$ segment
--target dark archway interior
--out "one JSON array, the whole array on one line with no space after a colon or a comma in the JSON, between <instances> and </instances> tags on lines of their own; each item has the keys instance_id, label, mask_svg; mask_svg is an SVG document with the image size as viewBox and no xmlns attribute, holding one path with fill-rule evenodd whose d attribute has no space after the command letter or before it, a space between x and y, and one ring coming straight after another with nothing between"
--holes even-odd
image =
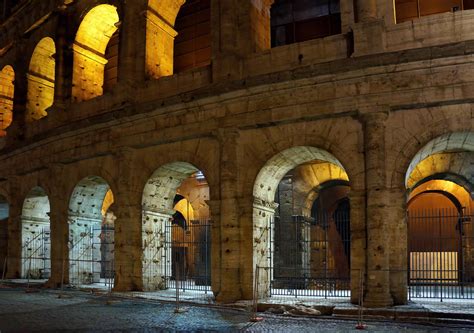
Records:
<instances>
[{"instance_id":1,"label":"dark archway interior","mask_svg":"<svg viewBox=\"0 0 474 333\"><path fill-rule=\"evenodd\" d=\"M271 8L271 43L272 47L281 46L342 33L341 32L341 20L339 0L276 0Z\"/></svg>"}]
</instances>

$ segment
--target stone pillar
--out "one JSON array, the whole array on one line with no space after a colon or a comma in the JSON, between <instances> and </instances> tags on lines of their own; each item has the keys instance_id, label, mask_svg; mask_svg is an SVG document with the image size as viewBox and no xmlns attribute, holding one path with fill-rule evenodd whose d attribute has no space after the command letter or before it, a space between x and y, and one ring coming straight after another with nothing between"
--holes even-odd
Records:
<instances>
[{"instance_id":1,"label":"stone pillar","mask_svg":"<svg viewBox=\"0 0 474 333\"><path fill-rule=\"evenodd\" d=\"M388 212L387 221L390 238L390 285L391 295L395 305L407 304L407 273L408 263L407 252L408 240L407 235L406 206L407 200L404 188L394 188L390 190L389 197Z\"/></svg>"},{"instance_id":2,"label":"stone pillar","mask_svg":"<svg viewBox=\"0 0 474 333\"><path fill-rule=\"evenodd\" d=\"M366 198L364 190L352 189L349 193L350 205L351 250L351 299L351 303L358 304L360 296L360 291L361 279L364 279L366 272L365 268L366 264L367 235L366 230Z\"/></svg>"},{"instance_id":3,"label":"stone pillar","mask_svg":"<svg viewBox=\"0 0 474 333\"><path fill-rule=\"evenodd\" d=\"M145 79L146 40L147 38L146 29L148 20L144 17L146 12L146 3L149 1L130 1L126 3L126 9L123 13L123 21L120 27L120 37L119 58L118 77L120 85L133 86L137 83L142 83ZM158 55L154 55L156 58Z\"/></svg>"},{"instance_id":4,"label":"stone pillar","mask_svg":"<svg viewBox=\"0 0 474 333\"><path fill-rule=\"evenodd\" d=\"M51 275L47 284L50 287L60 287L62 279L65 284L69 282L69 249L68 238L69 232L68 215L68 200L60 195L64 193L58 193L50 198L50 230L51 250L50 254L51 262Z\"/></svg>"},{"instance_id":5,"label":"stone pillar","mask_svg":"<svg viewBox=\"0 0 474 333\"><path fill-rule=\"evenodd\" d=\"M129 148L124 148L119 151L115 157L119 170L119 175L117 185L117 193L113 193L115 201L112 208L116 215L115 228L114 269L115 273L114 290L122 291L143 290L142 271L142 224L141 220L142 208L142 188L133 182L133 175L136 171L134 163L135 161L135 153L133 149Z\"/></svg>"},{"instance_id":6,"label":"stone pillar","mask_svg":"<svg viewBox=\"0 0 474 333\"><path fill-rule=\"evenodd\" d=\"M392 305L393 301L390 295L390 290L389 253L390 249L389 238L388 217L389 211L387 207L390 198L386 183L385 146L385 123L388 116L388 112L376 112L361 115L364 126L365 169L367 204L366 212L367 230L367 262L366 287L365 300L364 304L369 307L384 307Z\"/></svg>"},{"instance_id":7,"label":"stone pillar","mask_svg":"<svg viewBox=\"0 0 474 333\"><path fill-rule=\"evenodd\" d=\"M14 278L19 278L21 273L21 253L22 249L21 228L22 230L21 220L23 201L24 198L19 197L18 194L21 193L20 188L20 180L17 176L10 179L10 188L11 198L8 222L8 238L7 261L7 268L6 277L11 279Z\"/></svg>"},{"instance_id":8,"label":"stone pillar","mask_svg":"<svg viewBox=\"0 0 474 333\"><path fill-rule=\"evenodd\" d=\"M355 4L356 10L356 14L357 22L364 22L372 20L377 18L377 0L356 0Z\"/></svg>"},{"instance_id":9,"label":"stone pillar","mask_svg":"<svg viewBox=\"0 0 474 333\"><path fill-rule=\"evenodd\" d=\"M236 129L221 129L217 134L220 145L220 214L219 225L220 241L220 284L216 299L220 302L231 302L242 298L241 286L241 272L240 268L241 264L241 232L239 222L239 210L238 201L236 197L237 189L237 179L238 173L237 164L238 154L237 152L238 148L237 144L239 133ZM212 245L217 245L214 241Z\"/></svg>"},{"instance_id":10,"label":"stone pillar","mask_svg":"<svg viewBox=\"0 0 474 333\"><path fill-rule=\"evenodd\" d=\"M167 286L167 277L171 276L172 272L172 236L171 223L172 217L175 212L174 210L155 210L150 210L144 206L142 221L142 246L143 250L142 259L142 269L143 289L149 291L164 290Z\"/></svg>"},{"instance_id":11,"label":"stone pillar","mask_svg":"<svg viewBox=\"0 0 474 333\"><path fill-rule=\"evenodd\" d=\"M146 53L145 57L146 65L146 72L147 76L156 79L165 76L173 75L174 59L174 40L178 33L174 29L173 25L165 20L156 12L149 8L146 13Z\"/></svg>"},{"instance_id":12,"label":"stone pillar","mask_svg":"<svg viewBox=\"0 0 474 333\"><path fill-rule=\"evenodd\" d=\"M269 49L271 45L270 18L270 8L275 0L232 1L230 0L213 0L211 3L211 19L213 80L227 80L230 78L238 78L242 76L242 59L253 53Z\"/></svg>"},{"instance_id":13,"label":"stone pillar","mask_svg":"<svg viewBox=\"0 0 474 333\"><path fill-rule=\"evenodd\" d=\"M71 47L74 36L69 30L70 24L67 24L71 18L67 15L67 12L63 12L59 15L58 22L57 35L55 39L56 46L55 63L55 76L53 113L55 108L59 110L64 110L69 104L71 100L72 84L73 60L73 53Z\"/></svg>"},{"instance_id":14,"label":"stone pillar","mask_svg":"<svg viewBox=\"0 0 474 333\"><path fill-rule=\"evenodd\" d=\"M246 247L252 250L251 255L253 259L252 262L253 267L251 267L254 275L256 274L255 270L256 266L260 267L258 281L258 297L268 297L270 290L270 282L273 278L274 270L276 265L274 261L274 256L272 256L270 261L270 253L274 253L274 231L270 230L270 224L274 217L278 204L274 202L267 202L258 198L253 198L252 215L252 219L250 220L252 233L251 232L250 237L253 241L251 245L246 245Z\"/></svg>"},{"instance_id":15,"label":"stone pillar","mask_svg":"<svg viewBox=\"0 0 474 333\"><path fill-rule=\"evenodd\" d=\"M73 60L74 64L73 69L72 94L73 102L79 102L88 100L103 94L104 72L105 65L107 64L107 59L95 52L77 43L73 43L73 53L74 51Z\"/></svg>"},{"instance_id":16,"label":"stone pillar","mask_svg":"<svg viewBox=\"0 0 474 333\"><path fill-rule=\"evenodd\" d=\"M29 62L25 62L23 61L26 50L26 41L15 43L15 49L17 54L16 58L17 60L13 66L15 72L14 87L13 112L13 118L11 126L7 130L7 134L6 139L7 145L13 144L17 144L25 138L25 119L27 95L27 74Z\"/></svg>"}]
</instances>

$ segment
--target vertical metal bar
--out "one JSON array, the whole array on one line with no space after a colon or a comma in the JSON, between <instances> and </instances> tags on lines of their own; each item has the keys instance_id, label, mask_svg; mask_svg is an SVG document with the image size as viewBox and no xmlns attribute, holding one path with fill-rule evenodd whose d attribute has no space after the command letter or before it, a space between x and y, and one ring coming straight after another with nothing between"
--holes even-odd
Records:
<instances>
[{"instance_id":1,"label":"vertical metal bar","mask_svg":"<svg viewBox=\"0 0 474 333\"><path fill-rule=\"evenodd\" d=\"M324 253L325 257L324 272L323 271L324 277L324 298L327 299L328 279L328 249L329 245L328 238L328 216L326 212L321 212L322 217L323 221L324 235L324 243L325 249Z\"/></svg>"},{"instance_id":2,"label":"vertical metal bar","mask_svg":"<svg viewBox=\"0 0 474 333\"><path fill-rule=\"evenodd\" d=\"M440 215L439 222L439 236L438 234L439 240L439 247L440 267L440 300L442 303L443 299L443 263L444 265L442 258L442 238L441 227L443 222L443 217L445 217L441 214L443 213L443 209L442 208L438 210Z\"/></svg>"}]
</instances>

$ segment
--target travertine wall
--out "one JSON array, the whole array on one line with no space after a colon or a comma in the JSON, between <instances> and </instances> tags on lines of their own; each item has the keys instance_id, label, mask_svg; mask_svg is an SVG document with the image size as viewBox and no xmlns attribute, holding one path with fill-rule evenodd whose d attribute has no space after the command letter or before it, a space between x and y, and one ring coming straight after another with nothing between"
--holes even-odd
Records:
<instances>
[{"instance_id":1,"label":"travertine wall","mask_svg":"<svg viewBox=\"0 0 474 333\"><path fill-rule=\"evenodd\" d=\"M51 205L51 285L59 285L64 264L68 277L69 199L76 185L85 177L96 176L103 178L114 192L116 290L158 289L160 274L149 277L146 272L147 254L143 249L147 231L158 234L171 214L169 205L180 182L165 178L183 171L182 164L192 165L191 171L202 170L209 184L209 209L212 222L212 289L218 300L224 302L252 298L255 265L265 266L268 237L265 226L275 209L272 192L280 177L299 164L316 158L338 163L346 170L350 185L351 225L351 296L354 303L359 298L359 276L365 278L365 304L370 307L406 303L406 192L405 176L412 159L420 149L431 141L448 133L474 132L474 69L473 12L449 13L395 26L383 1L359 1L357 20L350 1L342 1L344 34L351 28L354 32L268 50L267 1L240 1L214 0L211 4L212 62L210 66L166 77L170 72L157 66L172 55L172 43L168 43L163 58L149 49L158 42L150 27L149 10L161 11L145 1L107 1L115 6L120 17L119 82L106 94L99 93L100 81L88 82L79 93L72 80L77 71L76 33L83 17L97 2L87 0L62 4L51 0L27 5L30 15L16 15L15 19L3 23L0 38L0 67L11 64L15 71L14 120L7 133L0 156L0 189L8 195L11 210L8 225L8 277L20 276L21 238L21 207L28 192L35 186L44 187ZM24 123L27 89L28 54L32 54L36 42L48 35L56 41L55 100L46 118L31 123ZM144 189L154 172L166 165L174 165L155 185L155 196L146 203ZM448 29L436 23L446 17ZM473 152L470 144L462 149ZM50 14L45 23L40 20Z\"/></svg>"}]
</instances>

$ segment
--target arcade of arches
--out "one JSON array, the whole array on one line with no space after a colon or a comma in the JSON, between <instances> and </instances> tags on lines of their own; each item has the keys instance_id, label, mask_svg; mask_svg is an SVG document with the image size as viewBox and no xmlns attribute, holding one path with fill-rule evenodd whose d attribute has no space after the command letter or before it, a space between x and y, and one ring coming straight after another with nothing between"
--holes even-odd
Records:
<instances>
[{"instance_id":1,"label":"arcade of arches","mask_svg":"<svg viewBox=\"0 0 474 333\"><path fill-rule=\"evenodd\" d=\"M285 296L310 297L340 297L356 304L361 296L368 308L406 304L409 298L440 297L439 290L449 290L450 298L474 298L474 54L471 1L458 1L462 13L424 6L424 1L331 1L266 0L244 1L202 0L83 1L64 2L48 14L19 19L15 29L8 20L3 23L11 33L0 36L0 269L1 278L43 281L46 286L107 286L117 291L167 292L181 288L223 302ZM436 21L452 28L433 37ZM26 43L14 43L18 30ZM446 40L457 44L438 51ZM407 4L420 3L415 14Z\"/></svg>"}]
</instances>

